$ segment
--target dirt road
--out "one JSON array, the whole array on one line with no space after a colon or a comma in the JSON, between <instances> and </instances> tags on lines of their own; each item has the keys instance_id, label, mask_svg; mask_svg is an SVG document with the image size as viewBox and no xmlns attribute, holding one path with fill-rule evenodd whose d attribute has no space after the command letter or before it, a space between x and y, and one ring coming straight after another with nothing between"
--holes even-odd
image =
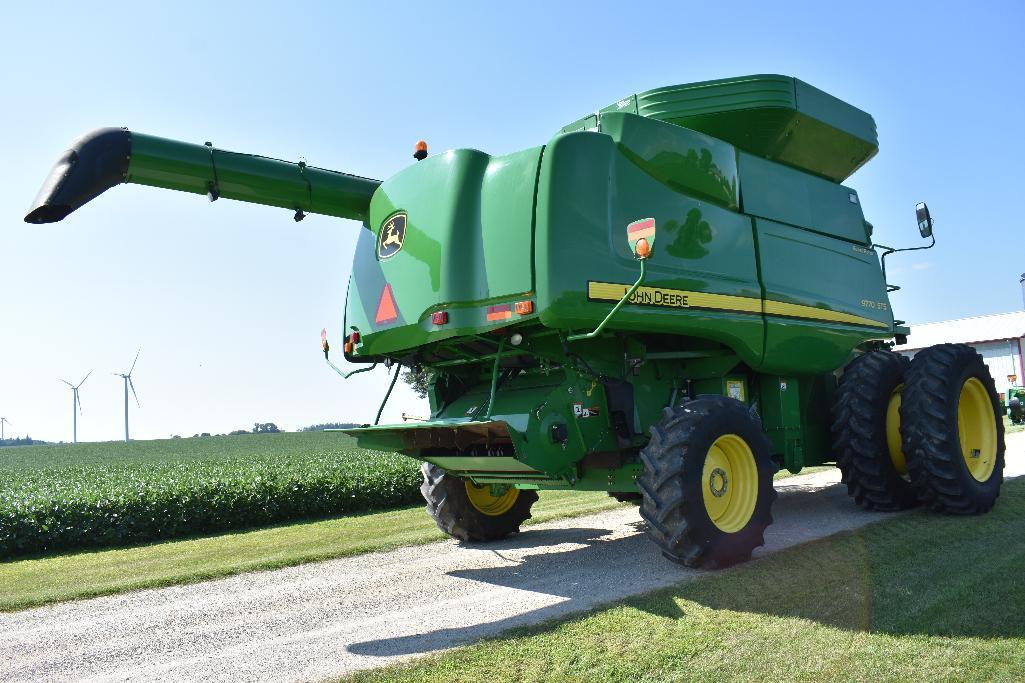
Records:
<instances>
[{"instance_id":1,"label":"dirt road","mask_svg":"<svg viewBox=\"0 0 1025 683\"><path fill-rule=\"evenodd\" d=\"M0 615L0 680L308 680L336 676L463 644L510 628L581 610L702 574L665 561L643 534L635 507L535 526L507 542L466 547L444 542L266 572L258 572L192 585L135 592ZM761 555L888 517L856 509L838 483L838 472L832 471L778 481L780 495ZM1007 477L1025 474L1025 432L1007 436Z\"/></svg>"}]
</instances>

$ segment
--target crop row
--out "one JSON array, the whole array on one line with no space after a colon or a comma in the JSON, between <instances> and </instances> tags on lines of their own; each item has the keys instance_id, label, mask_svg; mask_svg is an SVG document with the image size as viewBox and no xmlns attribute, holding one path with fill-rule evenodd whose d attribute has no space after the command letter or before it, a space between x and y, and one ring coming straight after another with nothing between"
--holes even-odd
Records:
<instances>
[{"instance_id":1,"label":"crop row","mask_svg":"<svg viewBox=\"0 0 1025 683\"><path fill-rule=\"evenodd\" d=\"M419 500L420 473L416 462L408 458L351 448L335 452L301 452L210 460L187 460L98 464L49 468L0 468L0 559L53 550L116 546L403 505Z\"/></svg>"}]
</instances>

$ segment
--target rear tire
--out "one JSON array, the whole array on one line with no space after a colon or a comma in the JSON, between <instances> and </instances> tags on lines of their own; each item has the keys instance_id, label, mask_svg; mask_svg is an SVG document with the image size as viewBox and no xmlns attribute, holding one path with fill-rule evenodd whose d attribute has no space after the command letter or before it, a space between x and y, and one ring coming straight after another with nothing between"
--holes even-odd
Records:
<instances>
[{"instance_id":1,"label":"rear tire","mask_svg":"<svg viewBox=\"0 0 1025 683\"><path fill-rule=\"evenodd\" d=\"M480 542L497 540L519 531L520 525L531 517L530 508L539 497L536 491L510 488L501 496L491 496L489 485L476 486L470 481L447 473L439 467L430 463L424 463L421 468L424 479L421 492L427 503L426 510L443 532L461 541Z\"/></svg>"},{"instance_id":2,"label":"rear tire","mask_svg":"<svg viewBox=\"0 0 1025 683\"><path fill-rule=\"evenodd\" d=\"M921 501L935 511L965 515L984 513L993 507L1003 480L1004 456L1004 427L994 382L982 358L972 347L961 344L941 344L921 350L913 360L905 385L901 410L901 432L912 483Z\"/></svg>"},{"instance_id":3,"label":"rear tire","mask_svg":"<svg viewBox=\"0 0 1025 683\"><path fill-rule=\"evenodd\" d=\"M691 567L723 567L749 559L754 548L764 544L763 531L772 522L771 506L776 497L772 479L777 467L771 457L771 448L758 420L742 402L719 396L700 396L679 408L666 408L659 423L651 427L651 439L640 455L645 469L637 483L643 495L640 513L647 523L648 533L668 559Z\"/></svg>"},{"instance_id":4,"label":"rear tire","mask_svg":"<svg viewBox=\"0 0 1025 683\"><path fill-rule=\"evenodd\" d=\"M833 407L833 452L850 496L863 508L878 511L895 511L915 506L918 501L911 483L901 445L899 409L907 371L911 364L910 360L900 354L884 351L872 351L858 356L847 365L840 380Z\"/></svg>"}]
</instances>

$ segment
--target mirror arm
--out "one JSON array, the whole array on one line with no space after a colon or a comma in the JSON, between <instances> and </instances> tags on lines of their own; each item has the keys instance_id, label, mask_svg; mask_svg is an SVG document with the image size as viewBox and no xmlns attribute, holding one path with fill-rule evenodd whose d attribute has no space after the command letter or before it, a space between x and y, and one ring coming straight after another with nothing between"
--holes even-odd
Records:
<instances>
[{"instance_id":1,"label":"mirror arm","mask_svg":"<svg viewBox=\"0 0 1025 683\"><path fill-rule=\"evenodd\" d=\"M932 248L936 244L935 234L932 234L930 244L925 246L904 248L894 248L879 244L873 245L885 250L881 256L881 265L884 282L886 282L886 265L885 261L886 257L893 253L926 250ZM897 291L900 287L887 284L887 291Z\"/></svg>"}]
</instances>

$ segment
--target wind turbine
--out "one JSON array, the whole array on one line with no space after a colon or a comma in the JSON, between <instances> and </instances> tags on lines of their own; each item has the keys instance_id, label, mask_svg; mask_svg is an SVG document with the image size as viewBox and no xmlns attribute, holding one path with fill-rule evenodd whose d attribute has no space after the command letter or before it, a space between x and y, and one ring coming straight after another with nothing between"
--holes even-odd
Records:
<instances>
[{"instance_id":1,"label":"wind turbine","mask_svg":"<svg viewBox=\"0 0 1025 683\"><path fill-rule=\"evenodd\" d=\"M76 404L79 412L81 412L81 404L79 396L79 388L91 374L93 370L90 370L84 378L75 386L66 380L59 379L72 389L73 393L73 443L77 444L77 421Z\"/></svg>"},{"instance_id":2,"label":"wind turbine","mask_svg":"<svg viewBox=\"0 0 1025 683\"><path fill-rule=\"evenodd\" d=\"M5 424L9 425L11 424L6 417L0 417L0 441L4 440L4 436L3 431Z\"/></svg>"},{"instance_id":3,"label":"wind turbine","mask_svg":"<svg viewBox=\"0 0 1025 683\"><path fill-rule=\"evenodd\" d=\"M129 434L128 411L129 407L128 394L129 387L131 387L132 394L135 398L138 407L141 407L133 384L131 378L132 373L137 362L141 349L140 347L130 369L127 373L112 373L123 378L124 384L125 418L125 443L129 442Z\"/></svg>"}]
</instances>

